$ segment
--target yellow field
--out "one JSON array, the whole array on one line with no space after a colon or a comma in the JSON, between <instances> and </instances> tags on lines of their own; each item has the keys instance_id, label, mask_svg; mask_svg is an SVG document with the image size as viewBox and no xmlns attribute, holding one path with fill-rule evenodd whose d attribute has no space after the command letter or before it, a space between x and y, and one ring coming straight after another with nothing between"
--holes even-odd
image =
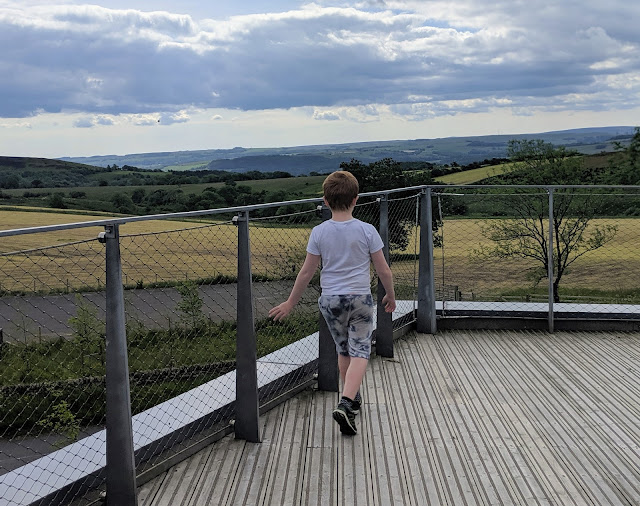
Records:
<instances>
[{"instance_id":1,"label":"yellow field","mask_svg":"<svg viewBox=\"0 0 640 506\"><path fill-rule=\"evenodd\" d=\"M237 268L237 228L231 223L200 224L192 222L157 220L121 225L121 253L123 269L123 280L127 285L206 278L222 275L235 277ZM104 246L95 239L102 228L98 226L73 230L8 237L0 240L0 288L8 290L43 291L73 289L87 286L94 287L104 284ZM457 285L462 292L483 293L532 288L532 282L526 280L525 270L540 265L529 259L483 260L475 252L482 246L490 247L492 243L483 236L481 228L489 222L477 219L446 220L441 230L444 234L444 247L433 251L437 284ZM594 225L614 224L619 228L615 238L602 248L587 254L575 263L562 281L561 287L608 290L637 289L640 284L640 219L592 220ZM253 273L273 276L294 275L302 264L310 228L267 227L263 222L253 222L250 232ZM2 228L8 229L95 219L99 217L23 212L0 213ZM410 285L416 274L416 266L412 260L395 262L393 268L398 282ZM414 229L407 253L413 253L416 234Z\"/></svg>"},{"instance_id":2,"label":"yellow field","mask_svg":"<svg viewBox=\"0 0 640 506\"><path fill-rule=\"evenodd\" d=\"M434 179L435 181L447 184L454 185L471 184L490 177L502 174L511 170L514 168L513 163L505 163L499 165L483 167L475 169L449 174L435 178Z\"/></svg>"},{"instance_id":3,"label":"yellow field","mask_svg":"<svg viewBox=\"0 0 640 506\"><path fill-rule=\"evenodd\" d=\"M237 269L237 227L229 222L201 224L190 221L154 220L120 225L123 280L125 284L162 282L213 277L218 275L235 276ZM104 285L105 259L104 245L97 241L98 233L104 230L100 225L69 230L5 237L0 240L0 289L11 290L38 291L62 290ZM288 228L266 227L261 224L251 226L252 269L256 273L271 275L289 274L301 266L310 229L304 228ZM13 211L0 213L0 222L5 230L38 226L89 221L105 217Z\"/></svg>"},{"instance_id":4,"label":"yellow field","mask_svg":"<svg viewBox=\"0 0 640 506\"><path fill-rule=\"evenodd\" d=\"M491 248L492 242L482 235L482 228L487 222L483 220L451 220L444 223L444 247L434 250L434 259L437 282L452 285L458 285L463 292L487 292L518 288L532 288L533 282L526 279L526 271L533 267L538 267L543 264L531 259L486 260L473 253L483 246ZM598 219L591 222L592 226L599 225L616 225L618 230L613 240L601 248L586 254L569 267L561 283L561 288L584 289L609 291L639 289L640 285L640 219ZM547 283L546 279L541 282L544 287ZM443 279L443 258L444 260L444 282Z\"/></svg>"}]
</instances>

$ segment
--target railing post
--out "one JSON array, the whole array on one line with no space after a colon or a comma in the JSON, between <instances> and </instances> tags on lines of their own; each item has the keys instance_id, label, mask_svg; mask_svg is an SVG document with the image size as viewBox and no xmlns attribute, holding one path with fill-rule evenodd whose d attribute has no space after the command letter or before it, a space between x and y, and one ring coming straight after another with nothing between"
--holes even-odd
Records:
<instances>
[{"instance_id":1,"label":"railing post","mask_svg":"<svg viewBox=\"0 0 640 506\"><path fill-rule=\"evenodd\" d=\"M319 352L318 375L318 390L325 391L335 392L339 391L339 372L338 368L336 347L325 320L319 311ZM332 218L331 210L326 205L319 206L323 222Z\"/></svg>"},{"instance_id":2,"label":"railing post","mask_svg":"<svg viewBox=\"0 0 640 506\"><path fill-rule=\"evenodd\" d=\"M382 304L382 300L386 292L380 280L378 280L377 293L377 318L376 341L376 354L385 357L393 358L393 325L392 314L385 311ZM390 266L389 243L389 226L388 203L388 196L384 193L379 199L379 232L384 244L383 251L386 261Z\"/></svg>"},{"instance_id":3,"label":"railing post","mask_svg":"<svg viewBox=\"0 0 640 506\"><path fill-rule=\"evenodd\" d=\"M435 334L437 330L436 315L435 284L433 254L432 204L432 192L431 188L427 188L422 193L420 197L420 244L418 290L417 327L417 332Z\"/></svg>"},{"instance_id":4,"label":"railing post","mask_svg":"<svg viewBox=\"0 0 640 506\"><path fill-rule=\"evenodd\" d=\"M124 303L118 225L105 225L105 232L99 234L99 241L106 244L106 345L105 350L106 372L106 470L107 504L115 506L125 505L130 506L138 504L137 496L130 395L129 374L126 335Z\"/></svg>"},{"instance_id":5,"label":"railing post","mask_svg":"<svg viewBox=\"0 0 640 506\"><path fill-rule=\"evenodd\" d=\"M553 253L554 241L554 193L554 189L550 187L548 188L549 202L549 229L547 258L548 268L548 294L549 302L548 325L548 329L550 333L554 333L554 291L553 287L554 265L554 257Z\"/></svg>"},{"instance_id":6,"label":"railing post","mask_svg":"<svg viewBox=\"0 0 640 506\"><path fill-rule=\"evenodd\" d=\"M257 349L253 305L251 263L249 232L249 211L242 211L233 219L238 227L238 271L237 294L237 328L236 351L236 416L234 428L236 438L258 443L261 442L259 426L259 407L257 373Z\"/></svg>"}]
</instances>

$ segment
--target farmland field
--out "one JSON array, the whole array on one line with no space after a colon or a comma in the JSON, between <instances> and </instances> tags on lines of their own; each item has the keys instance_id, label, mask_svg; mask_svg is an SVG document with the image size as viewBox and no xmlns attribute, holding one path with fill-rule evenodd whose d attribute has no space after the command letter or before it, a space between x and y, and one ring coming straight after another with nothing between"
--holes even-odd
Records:
<instances>
[{"instance_id":1,"label":"farmland field","mask_svg":"<svg viewBox=\"0 0 640 506\"><path fill-rule=\"evenodd\" d=\"M450 174L434 178L436 182L453 185L468 184L472 184L487 178L502 174L513 169L513 164L509 163L478 168Z\"/></svg>"},{"instance_id":2,"label":"farmland field","mask_svg":"<svg viewBox=\"0 0 640 506\"><path fill-rule=\"evenodd\" d=\"M155 220L127 224L120 227L124 284L147 285L160 282L173 282L188 279L207 279L222 276L235 277L237 265L237 228L229 222L217 223L201 223L170 220ZM102 227L90 227L57 232L6 237L0 243L0 268L2 289L13 291L56 291L104 285L104 247L95 240ZM444 233L444 246L434 250L436 284L456 285L463 293L484 294L492 297L502 293L546 292L545 280L538 287L526 277L527 270L540 266L527 259L494 260L481 258L476 252L483 246L492 246L481 231L490 221L481 219L448 219L439 232ZM562 280L561 289L573 293L600 291L620 293L638 291L640 286L640 218L592 220L592 225L616 225L618 230L613 240L601 248L585 255L573 264ZM302 226L283 225L277 218L253 222L250 235L253 273L271 278L294 277L304 258L306 243L312 223ZM101 217L60 215L53 213L11 213L0 213L5 228L10 228L88 220ZM415 269L412 261L395 261L393 268L398 282L411 284ZM407 253L413 253L415 244L415 229L411 234ZM47 247L30 253L10 254L5 253Z\"/></svg>"},{"instance_id":3,"label":"farmland field","mask_svg":"<svg viewBox=\"0 0 640 506\"><path fill-rule=\"evenodd\" d=\"M141 284L230 276L235 278L237 266L237 227L230 222L203 222L168 220L152 220L125 224L120 227L123 281ZM97 234L104 230L100 225L83 228L7 237L0 240L0 289L23 292L51 292L104 286L104 246L97 241ZM278 218L252 224L251 237L253 271L271 277L291 276L301 263L309 233L309 227L277 226ZM4 229L86 221L105 218L51 213L23 212L0 212Z\"/></svg>"}]
</instances>

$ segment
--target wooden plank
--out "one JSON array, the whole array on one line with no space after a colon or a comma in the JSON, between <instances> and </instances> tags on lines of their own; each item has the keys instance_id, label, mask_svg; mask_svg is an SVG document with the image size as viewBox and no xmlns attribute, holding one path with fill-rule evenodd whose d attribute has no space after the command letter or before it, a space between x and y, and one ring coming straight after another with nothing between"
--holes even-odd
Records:
<instances>
[{"instance_id":1,"label":"wooden plank","mask_svg":"<svg viewBox=\"0 0 640 506\"><path fill-rule=\"evenodd\" d=\"M237 440L232 433L211 446L211 453L192 498L192 505L209 504L227 504L232 491L233 483L247 444L245 440Z\"/></svg>"},{"instance_id":2,"label":"wooden plank","mask_svg":"<svg viewBox=\"0 0 640 506\"><path fill-rule=\"evenodd\" d=\"M275 449L272 443L276 439L283 413L284 405L280 404L261 418L262 425L261 429L262 437L262 443L246 443L238 469L231 487L232 489L227 504L260 504L261 496L266 485L265 478L269 460Z\"/></svg>"},{"instance_id":3,"label":"wooden plank","mask_svg":"<svg viewBox=\"0 0 640 506\"><path fill-rule=\"evenodd\" d=\"M585 447L581 440L587 437L582 428L574 424L575 416L571 405L568 401L567 378L563 378L553 366L546 361L536 357L530 343L535 334L531 333L530 339L513 339L513 335L506 336L501 332L500 343L511 343L522 356L519 370L507 368L508 382L526 387L526 394L521 397L519 402L527 417L535 423L538 431L549 439L551 447L554 451L559 464L565 467L565 477L572 483L572 487L582 493L585 501L601 504L618 504L617 501L612 502L606 484L594 468L593 461L585 451ZM586 475L591 478L585 480Z\"/></svg>"},{"instance_id":4,"label":"wooden plank","mask_svg":"<svg viewBox=\"0 0 640 506\"><path fill-rule=\"evenodd\" d=\"M304 474L305 457L309 423L310 392L303 392L283 405L283 416L281 420L277 439L272 442L274 448L273 457L269 464L267 484L261 504L271 504L286 505L299 504L302 487L300 479Z\"/></svg>"},{"instance_id":5,"label":"wooden plank","mask_svg":"<svg viewBox=\"0 0 640 506\"><path fill-rule=\"evenodd\" d=\"M640 340L636 334L558 332L553 335L531 331L471 331L449 330L433 336L413 334L395 343L396 360L372 359L362 389L364 403L358 419L358 436L343 437L331 416L339 395L328 392L305 392L261 417L264 443L250 444L227 437L153 480L140 489L139 502L142 506L173 504L239 504L370 505L407 504L415 505L514 504L640 504Z\"/></svg>"},{"instance_id":6,"label":"wooden plank","mask_svg":"<svg viewBox=\"0 0 640 506\"><path fill-rule=\"evenodd\" d=\"M301 496L302 504L321 506L337 504L337 455L336 448L337 436L334 430L334 424L330 414L337 402L338 394L330 392L315 391L311 401L311 408L309 420L309 434L304 472L302 478L303 486Z\"/></svg>"},{"instance_id":7,"label":"wooden plank","mask_svg":"<svg viewBox=\"0 0 640 506\"><path fill-rule=\"evenodd\" d=\"M551 487L553 500L563 504L571 504L570 498L563 489L561 480L556 480L552 487L541 485L539 475L532 468L538 463L544 467L554 466L554 458L546 451L544 439L535 432L513 396L513 392L520 388L518 384L506 384L489 363L495 352L489 347L484 349L478 339L459 332L454 339L441 339L441 344L448 347L446 353L452 361L451 368L456 371L460 382L467 385L469 416L465 432L466 438L471 434L472 445L477 446L486 475L482 480L484 489L490 494L495 491L498 502L504 503L524 501L528 503L548 504L551 500L548 496ZM503 360L499 362L501 368L511 367L518 362ZM518 484L511 476L522 476ZM490 499L494 504L496 499Z\"/></svg>"},{"instance_id":8,"label":"wooden plank","mask_svg":"<svg viewBox=\"0 0 640 506\"><path fill-rule=\"evenodd\" d=\"M638 471L632 470L636 467L637 455L624 456L617 445L611 443L611 435L619 430L618 421L609 417L609 427L602 427L608 417L602 416L607 403L593 401L589 386L580 379L580 371L584 364L575 363L575 368L567 366L568 356L550 352L539 340L533 339L526 342L527 350L530 350L533 364L543 364L553 380L549 385L548 392L559 392L558 406L562 406L562 419L575 452L583 455L585 466L591 475L590 486L593 493L614 504L619 501L623 504L640 504L640 490L638 486ZM590 371L590 375L595 375L595 371Z\"/></svg>"},{"instance_id":9,"label":"wooden plank","mask_svg":"<svg viewBox=\"0 0 640 506\"><path fill-rule=\"evenodd\" d=\"M444 503L439 487L442 477L437 466L437 460L434 454L434 448L430 426L430 419L421 417L423 402L420 394L433 398L430 392L424 391L419 393L416 389L415 380L422 371L422 367L416 368L418 356L413 352L416 346L415 337L409 337L411 346L398 346L396 355L403 364L402 373L397 375L396 380L399 391L403 392L402 401L397 409L402 411L399 415L398 425L404 428L404 439L403 443L406 454L407 466L405 473L408 484L411 488L412 499L417 505L430 504L436 505Z\"/></svg>"},{"instance_id":10,"label":"wooden plank","mask_svg":"<svg viewBox=\"0 0 640 506\"><path fill-rule=\"evenodd\" d=\"M165 472L151 480L145 484L138 488L138 506L145 506L154 505L157 496L158 490L162 489L162 484L167 476L167 472Z\"/></svg>"},{"instance_id":11,"label":"wooden plank","mask_svg":"<svg viewBox=\"0 0 640 506\"><path fill-rule=\"evenodd\" d=\"M441 354L436 345L436 339L432 337L418 341L419 358L423 361L424 374L417 378L417 387L420 397L418 408L422 416L430 420L430 427L435 447L436 465L440 471L442 491L446 504L459 505L474 501L472 488L468 478L471 471L469 467L468 456L463 456L464 450L459 443L460 436L458 428L454 422L451 412L455 407L460 398L460 394L456 385L452 382L450 374L443 365ZM429 398L419 392L430 392Z\"/></svg>"}]
</instances>

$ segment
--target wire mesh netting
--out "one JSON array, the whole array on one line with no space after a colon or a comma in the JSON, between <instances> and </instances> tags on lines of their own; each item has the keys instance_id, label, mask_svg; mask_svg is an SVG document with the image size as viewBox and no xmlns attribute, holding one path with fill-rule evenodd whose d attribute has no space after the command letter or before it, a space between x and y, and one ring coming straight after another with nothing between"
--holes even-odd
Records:
<instances>
[{"instance_id":1,"label":"wire mesh netting","mask_svg":"<svg viewBox=\"0 0 640 506\"><path fill-rule=\"evenodd\" d=\"M546 268L548 236L548 193L538 190L506 193L495 191L489 193L477 191L453 192L441 191L435 195L436 210L439 226L434 242L434 262L436 287L442 287L435 292L441 297L444 315L460 309L482 311L488 313L499 311L527 311L531 307L523 302L546 302ZM484 302L484 304L467 304L470 302Z\"/></svg>"},{"instance_id":2,"label":"wire mesh netting","mask_svg":"<svg viewBox=\"0 0 640 506\"><path fill-rule=\"evenodd\" d=\"M237 229L230 220L212 219L210 223L199 224L166 222L167 231L126 234L126 227L121 228L121 251L129 364L132 414L137 415L134 436L138 438L137 460L149 466L163 457L161 452L177 444L201 437L227 423L234 415L232 404L235 390L234 378L227 374L235 369L235 351L237 295Z\"/></svg>"},{"instance_id":3,"label":"wire mesh netting","mask_svg":"<svg viewBox=\"0 0 640 506\"><path fill-rule=\"evenodd\" d=\"M38 234L4 239L0 256L0 278L2 282L0 302L0 478L16 469L15 488L3 498L9 502L14 494L31 490L20 490L19 468L45 455L51 454L77 441L70 456L77 467L90 467L94 441L89 437L103 429L105 420L104 333L105 311L105 261L104 246L97 241L97 229L83 229L74 233ZM61 490L59 500L71 500ZM68 241L70 235L86 239Z\"/></svg>"},{"instance_id":4,"label":"wire mesh netting","mask_svg":"<svg viewBox=\"0 0 640 506\"><path fill-rule=\"evenodd\" d=\"M414 319L414 312L417 308L418 286L419 242L420 238L419 219L419 194L414 193L406 196L392 196L389 201L388 208L389 234L389 259L394 278L394 287L397 301L407 301L400 304L400 311L405 315L394 320L394 328Z\"/></svg>"},{"instance_id":5,"label":"wire mesh netting","mask_svg":"<svg viewBox=\"0 0 640 506\"><path fill-rule=\"evenodd\" d=\"M319 271L314 277L292 315L277 323L267 317L270 308L287 299L305 257L310 230L323 219L314 202L251 210L249 224L253 301L238 301L238 229L229 215L120 224L120 241L132 414L138 472L156 464L180 447L201 441L234 419L237 317L238 304L253 304L261 406L285 392L307 383L317 370ZM461 314L543 316L551 301L558 316L640 318L640 194L631 190L599 188L441 188L433 188L434 263L436 296L443 318ZM50 487L56 476L86 476L104 467L106 294L105 289L105 246L97 241L98 227L3 237L0 246L0 485L13 494L33 492L21 488L27 475ZM397 299L411 319L416 308L420 249L419 194L413 190L389 194L387 203L390 259ZM353 216L380 228L382 201L369 195L360 199ZM54 500L64 503L79 500L71 489L60 487ZM98 491L104 486L100 477L87 480L82 493ZM549 244L554 259L550 291L548 275ZM372 290L375 294L379 282L372 268ZM57 460L34 462L57 454ZM549 243L549 224L553 229L553 241ZM551 190L553 199L552 218L549 207ZM11 494L2 496L11 505Z\"/></svg>"},{"instance_id":6,"label":"wire mesh netting","mask_svg":"<svg viewBox=\"0 0 640 506\"><path fill-rule=\"evenodd\" d=\"M311 228L321 222L321 217L315 205L303 204L282 207L275 216L253 218L250 222L250 233L255 325L256 333L259 377L263 378L264 385L260 391L260 404L263 405L286 390L304 382L312 377L317 369L318 343L318 309L317 302L320 292L319 271L312 279L295 309L286 319L276 322L268 317L268 310L287 299L306 256L306 248Z\"/></svg>"},{"instance_id":7,"label":"wire mesh netting","mask_svg":"<svg viewBox=\"0 0 640 506\"><path fill-rule=\"evenodd\" d=\"M102 480L85 479L104 464L105 386L105 247L97 241L98 229L84 230L91 239L3 253L0 257L2 287L0 325L3 342L1 348L0 391L0 474L12 479L16 495L30 491L19 490L22 471L38 480L38 470L23 466L48 454L55 460L42 463L58 470L41 478L47 481L72 474L84 482L84 494L102 488ZM233 418L234 378L224 376L235 368L237 229L229 220L200 224L185 222L147 222L144 226L129 224L121 227L120 241L132 412L137 463L150 466L169 448L205 436ZM49 499L67 503L74 497L64 487ZM37 234L44 244L60 240L57 234ZM29 235L28 245L38 241ZM71 474L64 467L74 466ZM13 240L16 246L26 242Z\"/></svg>"},{"instance_id":8,"label":"wire mesh netting","mask_svg":"<svg viewBox=\"0 0 640 506\"><path fill-rule=\"evenodd\" d=\"M554 189L552 219L549 213L549 193L546 188L462 189L438 190L434 197L434 209L438 222L438 229L434 239L434 262L437 299L443 303L444 315L454 315L461 310L496 316L514 313L523 316L533 316L547 311L551 292L555 315L569 314L574 316L594 311L611 315L635 309L630 305L625 309L623 305L637 303L639 259L637 244L640 239L637 229L638 195L630 191L609 193L596 189ZM549 285L549 224L553 228L551 291Z\"/></svg>"},{"instance_id":9,"label":"wire mesh netting","mask_svg":"<svg viewBox=\"0 0 640 506\"><path fill-rule=\"evenodd\" d=\"M559 188L554 191L554 226L556 234L554 249L554 298L557 305L556 311L584 316L587 311L594 315L605 314L615 317L629 318L638 313L637 306L640 300L640 195L637 190L600 188L586 189Z\"/></svg>"}]
</instances>

